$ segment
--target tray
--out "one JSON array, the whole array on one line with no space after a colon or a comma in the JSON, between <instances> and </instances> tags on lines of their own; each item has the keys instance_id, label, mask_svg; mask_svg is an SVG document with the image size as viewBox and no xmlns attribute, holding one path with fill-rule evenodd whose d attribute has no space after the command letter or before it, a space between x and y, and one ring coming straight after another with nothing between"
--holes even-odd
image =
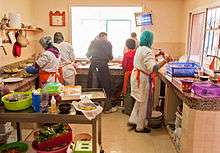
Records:
<instances>
[{"instance_id":1,"label":"tray","mask_svg":"<svg viewBox=\"0 0 220 153\"><path fill-rule=\"evenodd\" d=\"M195 94L202 97L211 98L211 97L216 98L220 98L220 86L212 83L206 82L196 82L192 84L192 88Z\"/></svg>"},{"instance_id":2,"label":"tray","mask_svg":"<svg viewBox=\"0 0 220 153\"><path fill-rule=\"evenodd\" d=\"M3 79L2 81L6 83L12 83L19 82L23 80L23 78L21 78L17 77L19 78L11 78Z\"/></svg>"},{"instance_id":3,"label":"tray","mask_svg":"<svg viewBox=\"0 0 220 153\"><path fill-rule=\"evenodd\" d=\"M195 72L198 67L199 69L199 65L196 64L191 62L171 62L173 63L169 63L166 68L166 72L170 75L176 77L194 77Z\"/></svg>"}]
</instances>

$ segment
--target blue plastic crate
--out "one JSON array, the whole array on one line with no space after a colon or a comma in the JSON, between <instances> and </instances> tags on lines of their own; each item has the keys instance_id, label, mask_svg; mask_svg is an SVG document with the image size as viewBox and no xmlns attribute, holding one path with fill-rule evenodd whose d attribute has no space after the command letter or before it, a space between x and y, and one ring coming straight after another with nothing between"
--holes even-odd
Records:
<instances>
[{"instance_id":1,"label":"blue plastic crate","mask_svg":"<svg viewBox=\"0 0 220 153\"><path fill-rule=\"evenodd\" d=\"M199 65L191 62L171 62L173 63L169 63L166 68L167 73L172 76L177 77L194 77L196 69L200 67Z\"/></svg>"}]
</instances>

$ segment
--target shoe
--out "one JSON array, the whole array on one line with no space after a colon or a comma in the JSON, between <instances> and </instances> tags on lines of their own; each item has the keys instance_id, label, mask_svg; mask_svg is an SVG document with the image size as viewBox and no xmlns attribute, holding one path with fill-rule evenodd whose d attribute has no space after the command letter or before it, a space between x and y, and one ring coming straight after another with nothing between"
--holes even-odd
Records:
<instances>
[{"instance_id":1,"label":"shoe","mask_svg":"<svg viewBox=\"0 0 220 153\"><path fill-rule=\"evenodd\" d=\"M133 123L128 122L127 125L128 126L132 127L130 126L135 127L137 126L135 125L137 124Z\"/></svg>"},{"instance_id":2,"label":"shoe","mask_svg":"<svg viewBox=\"0 0 220 153\"><path fill-rule=\"evenodd\" d=\"M144 128L144 129L140 131L135 129L135 132L140 133L150 133L151 131L151 129L149 128Z\"/></svg>"},{"instance_id":3,"label":"shoe","mask_svg":"<svg viewBox=\"0 0 220 153\"><path fill-rule=\"evenodd\" d=\"M103 112L106 114L112 113L117 111L119 109L117 107L113 107L109 110Z\"/></svg>"}]
</instances>

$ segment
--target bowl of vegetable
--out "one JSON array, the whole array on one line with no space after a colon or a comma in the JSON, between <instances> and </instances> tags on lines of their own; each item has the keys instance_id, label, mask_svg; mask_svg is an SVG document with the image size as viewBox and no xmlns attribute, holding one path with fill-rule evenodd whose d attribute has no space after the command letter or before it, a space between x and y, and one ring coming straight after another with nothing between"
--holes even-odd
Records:
<instances>
[{"instance_id":1,"label":"bowl of vegetable","mask_svg":"<svg viewBox=\"0 0 220 153\"><path fill-rule=\"evenodd\" d=\"M20 142L12 142L14 143L5 144L0 147L0 153L26 153L28 149L28 145L26 143Z\"/></svg>"},{"instance_id":2,"label":"bowl of vegetable","mask_svg":"<svg viewBox=\"0 0 220 153\"><path fill-rule=\"evenodd\" d=\"M39 153L44 153L48 152L53 153L66 153L66 151L68 148L68 147L72 141L72 131L68 124L64 124L58 123L60 124L56 124L49 126L44 127L38 131L34 132L34 140L32 143L32 147Z\"/></svg>"},{"instance_id":3,"label":"bowl of vegetable","mask_svg":"<svg viewBox=\"0 0 220 153\"><path fill-rule=\"evenodd\" d=\"M8 94L2 97L2 102L4 103L4 107L8 110L14 111L23 110L30 107L32 104L32 99L31 92L13 92L15 93Z\"/></svg>"}]
</instances>

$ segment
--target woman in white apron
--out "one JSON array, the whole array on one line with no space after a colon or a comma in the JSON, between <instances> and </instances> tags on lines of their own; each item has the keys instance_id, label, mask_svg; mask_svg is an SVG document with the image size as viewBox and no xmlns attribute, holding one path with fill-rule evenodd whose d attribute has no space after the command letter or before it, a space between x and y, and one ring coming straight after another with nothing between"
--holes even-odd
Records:
<instances>
[{"instance_id":1,"label":"woman in white apron","mask_svg":"<svg viewBox=\"0 0 220 153\"><path fill-rule=\"evenodd\" d=\"M64 42L64 38L61 32L56 32L54 35L54 44L58 49L61 55L61 61L60 65L62 70L62 76L64 81L64 85L75 85L75 79L76 71L74 65L75 60L75 56L74 51L72 45L67 42Z\"/></svg>"},{"instance_id":2,"label":"woman in white apron","mask_svg":"<svg viewBox=\"0 0 220 153\"><path fill-rule=\"evenodd\" d=\"M62 83L62 80L60 76L59 70L60 58L60 54L57 48L52 45L52 38L49 36L44 36L46 37L42 37L39 42L45 50L40 56L37 60L35 66L36 67L39 69L39 83L40 87L43 87L46 83L53 82L58 82Z\"/></svg>"},{"instance_id":3,"label":"woman in white apron","mask_svg":"<svg viewBox=\"0 0 220 153\"><path fill-rule=\"evenodd\" d=\"M130 117L129 120L129 125L134 125L135 129L136 132L140 132L147 133L151 131L148 127L148 119L150 119L151 118L153 102L152 100L153 94L152 96L153 91L152 86L152 79L151 75L155 72L165 64L170 61L171 57L166 57L165 60L158 64L156 64L155 57L155 56L152 51L151 47L153 43L153 33L149 31L144 31L141 35L140 42L140 46L137 48L134 59L134 68L131 75L131 95L135 100L135 104Z\"/></svg>"}]
</instances>

